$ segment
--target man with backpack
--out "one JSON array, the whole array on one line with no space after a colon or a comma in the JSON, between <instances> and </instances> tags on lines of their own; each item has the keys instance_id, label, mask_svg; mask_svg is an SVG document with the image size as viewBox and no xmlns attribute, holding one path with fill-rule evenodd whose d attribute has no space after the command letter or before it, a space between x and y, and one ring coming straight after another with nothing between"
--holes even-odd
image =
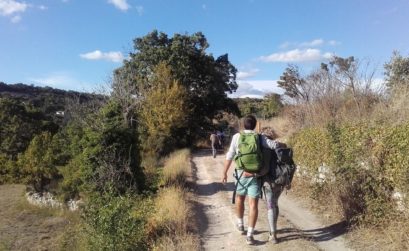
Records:
<instances>
[{"instance_id":1,"label":"man with backpack","mask_svg":"<svg viewBox=\"0 0 409 251\"><path fill-rule=\"evenodd\" d=\"M249 210L248 227L246 239L247 244L251 245L255 244L253 235L258 215L258 199L260 196L261 190L260 179L258 179L257 174L260 170L262 165L262 148L276 149L279 145L277 141L269 139L263 135L260 135L254 132L257 122L256 117L249 115L243 119L244 128L243 132L235 134L232 139L230 147L226 155L226 158L224 166L222 183L227 182L227 173L234 158L236 164L235 175L237 180L235 192L237 196L233 196L233 200L237 200L236 208L237 222L237 229L242 232L244 232L243 216L244 214L244 202L247 195L249 198Z\"/></svg>"}]
</instances>

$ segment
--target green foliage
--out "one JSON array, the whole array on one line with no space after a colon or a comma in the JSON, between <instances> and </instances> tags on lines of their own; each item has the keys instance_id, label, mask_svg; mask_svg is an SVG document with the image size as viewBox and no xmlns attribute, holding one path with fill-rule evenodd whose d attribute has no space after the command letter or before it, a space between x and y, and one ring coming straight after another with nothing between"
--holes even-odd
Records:
<instances>
[{"instance_id":1,"label":"green foliage","mask_svg":"<svg viewBox=\"0 0 409 251\"><path fill-rule=\"evenodd\" d=\"M318 176L318 167L325 166L329 169L329 176L325 183L315 183L312 190L316 199L324 199L334 195L339 202L338 206L345 218L351 222L359 222L377 224L394 215L396 208L392 198L393 190L408 194L409 190L409 172L407 168L409 164L409 141L407 136L409 132L409 124L393 126L375 125L362 122L357 124L330 124L326 129L312 128L303 130L293 136L291 143L294 149L296 162L313 178ZM322 189L323 185L329 188Z\"/></svg>"},{"instance_id":2,"label":"green foliage","mask_svg":"<svg viewBox=\"0 0 409 251\"><path fill-rule=\"evenodd\" d=\"M386 83L389 90L394 91L399 91L399 88L404 85L407 86L409 83L409 57L403 57L403 56L398 53L400 52L395 51L392 56L389 62L384 65L385 69Z\"/></svg>"},{"instance_id":3,"label":"green foliage","mask_svg":"<svg viewBox=\"0 0 409 251\"><path fill-rule=\"evenodd\" d=\"M84 134L79 143L81 146L73 146L75 152L82 148L82 152L75 156L62 170L64 178L62 185L63 191L70 194L75 194L78 190L83 191L103 191L108 187L112 187L119 193L123 193L127 191L141 192L144 186L144 174L140 166L139 145L136 130L128 125L121 114L119 105L114 102L110 102L100 110L95 119L94 124L84 129ZM78 140L73 140L75 145Z\"/></svg>"},{"instance_id":4,"label":"green foliage","mask_svg":"<svg viewBox=\"0 0 409 251\"><path fill-rule=\"evenodd\" d=\"M283 106L280 95L275 93L266 94L261 104L261 114L260 114L263 119L267 119L272 117L277 116Z\"/></svg>"},{"instance_id":5,"label":"green foliage","mask_svg":"<svg viewBox=\"0 0 409 251\"><path fill-rule=\"evenodd\" d=\"M222 111L226 111L238 113L237 106L227 96L226 92L232 92L237 89L236 76L237 69L229 62L227 54L219 57L215 59L211 54L205 53L209 45L204 35L200 32L190 35L175 34L171 39L164 33L153 31L145 36L134 40L135 53L131 53L131 59L125 61L123 66L116 70L113 87L113 95L127 99L133 95L139 97L144 97L146 93L156 86L154 82L150 81L150 77L159 63L163 62L171 68L172 75L187 92L188 100L186 106L191 109L187 116L187 121L181 129L177 130L181 141L186 145L193 141L204 128L210 128L212 119ZM123 91L127 94L122 95Z\"/></svg>"},{"instance_id":6,"label":"green foliage","mask_svg":"<svg viewBox=\"0 0 409 251\"><path fill-rule=\"evenodd\" d=\"M94 194L90 197L84 212L84 219L86 226L86 231L89 237L89 250L147 250L146 241L144 231L145 223L152 210L152 201L127 194L119 197L115 192L107 190L106 193L99 194Z\"/></svg>"},{"instance_id":7,"label":"green foliage","mask_svg":"<svg viewBox=\"0 0 409 251\"><path fill-rule=\"evenodd\" d=\"M24 179L27 184L31 185L38 191L42 191L47 184L57 177L58 171L54 164L54 157L52 153L51 148L52 137L50 133L43 133L34 137L25 153L19 156L18 164L24 174Z\"/></svg>"},{"instance_id":8,"label":"green foliage","mask_svg":"<svg viewBox=\"0 0 409 251\"><path fill-rule=\"evenodd\" d=\"M178 140L181 136L176 133L178 129L186 127L187 119L191 110L188 101L188 93L186 89L180 85L178 81L174 80L169 67L162 63L160 63L155 69L152 82L153 82L155 87L147 94L140 111L140 120L146 130L148 135L142 140L149 143L143 145L145 151L152 151L156 153L163 154L169 153L172 150L179 144Z\"/></svg>"},{"instance_id":9,"label":"green foliage","mask_svg":"<svg viewBox=\"0 0 409 251\"><path fill-rule=\"evenodd\" d=\"M0 152L7 155L10 159L15 160L17 159L17 155L25 151L33 137L37 134L51 127L42 114L32 107L24 105L25 104L17 101L17 100L6 98L0 98Z\"/></svg>"},{"instance_id":10,"label":"green foliage","mask_svg":"<svg viewBox=\"0 0 409 251\"><path fill-rule=\"evenodd\" d=\"M272 117L277 116L283 106L280 95L275 93L271 93L266 95L263 99L249 98L238 98L234 99L238 106L240 111L241 116L245 116L251 114L264 119L268 119Z\"/></svg>"}]
</instances>

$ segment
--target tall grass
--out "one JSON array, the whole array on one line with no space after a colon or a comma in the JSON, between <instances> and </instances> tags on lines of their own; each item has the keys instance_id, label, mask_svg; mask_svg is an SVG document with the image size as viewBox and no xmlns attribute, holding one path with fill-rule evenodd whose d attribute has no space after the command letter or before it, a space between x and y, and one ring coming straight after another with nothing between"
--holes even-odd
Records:
<instances>
[{"instance_id":1,"label":"tall grass","mask_svg":"<svg viewBox=\"0 0 409 251\"><path fill-rule=\"evenodd\" d=\"M172 153L164 162L164 166L162 176L163 186L159 191L154 201L154 212L148 221L146 232L147 237L150 239L150 246L152 250L177 250L181 251L186 250L192 251L201 249L199 239L193 232L194 224L192 209L189 198L189 194L184 187L187 178L191 171L190 154L190 150L184 149Z\"/></svg>"},{"instance_id":2,"label":"tall grass","mask_svg":"<svg viewBox=\"0 0 409 251\"><path fill-rule=\"evenodd\" d=\"M182 187L172 186L161 190L155 200L155 206L156 210L151 222L153 226L158 232L162 232L170 234L182 234L187 232L188 228L188 220L191 215L190 208L186 198L186 194Z\"/></svg>"},{"instance_id":3,"label":"tall grass","mask_svg":"<svg viewBox=\"0 0 409 251\"><path fill-rule=\"evenodd\" d=\"M191 169L190 158L190 149L183 149L175 152L170 155L165 161L163 171L163 181L164 185L183 185L186 181L186 179L189 174Z\"/></svg>"}]
</instances>

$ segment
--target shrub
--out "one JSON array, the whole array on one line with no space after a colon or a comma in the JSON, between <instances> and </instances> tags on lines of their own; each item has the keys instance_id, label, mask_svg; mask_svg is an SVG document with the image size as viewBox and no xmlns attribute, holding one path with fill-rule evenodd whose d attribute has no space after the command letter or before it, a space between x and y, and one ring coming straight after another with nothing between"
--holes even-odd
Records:
<instances>
[{"instance_id":1,"label":"shrub","mask_svg":"<svg viewBox=\"0 0 409 251\"><path fill-rule=\"evenodd\" d=\"M334 206L336 211L340 212L344 218L351 223L358 222L363 223L378 224L384 221L389 220L396 216L396 206L392 197L393 192L397 190L407 194L409 190L409 172L407 168L409 164L409 157L407 153L409 149L409 140L407 136L409 132L409 124L393 126L361 122L357 123L331 124L324 128L313 128L305 129L292 136L291 143L294 149L296 162L308 172L311 183L310 196L316 199L332 197L338 202ZM327 179L323 181L317 182L320 166L325 166L334 179Z\"/></svg>"},{"instance_id":2,"label":"shrub","mask_svg":"<svg viewBox=\"0 0 409 251\"><path fill-rule=\"evenodd\" d=\"M150 201L141 197L136 197L128 194L123 196L118 196L112 190L102 194L93 194L90 198L84 211L84 219L86 226L86 231L89 237L90 250L146 250L147 248L145 241L144 229L147 218L152 210Z\"/></svg>"}]
</instances>

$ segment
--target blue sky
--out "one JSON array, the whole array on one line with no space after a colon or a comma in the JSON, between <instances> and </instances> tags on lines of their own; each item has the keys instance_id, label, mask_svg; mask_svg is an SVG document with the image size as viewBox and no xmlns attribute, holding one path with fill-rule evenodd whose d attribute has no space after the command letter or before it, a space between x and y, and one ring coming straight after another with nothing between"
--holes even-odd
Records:
<instances>
[{"instance_id":1,"label":"blue sky","mask_svg":"<svg viewBox=\"0 0 409 251\"><path fill-rule=\"evenodd\" d=\"M180 0L85 0L0 0L0 81L8 83L22 83L85 91L92 91L109 82L112 70L120 66L122 61L133 48L132 42L134 38L143 36L155 29L165 32L171 36L175 33L191 33L202 31L206 36L210 45L208 51L216 57L228 52L230 61L239 69L238 80L240 87L235 96L256 95L261 96L270 91L280 92L275 83L288 63L297 64L306 73L334 54L343 57L354 56L360 59L370 60L372 65L378 69L377 77L382 78L382 66L390 58L393 50L399 50L403 56L409 56L409 33L407 29L409 22L409 0L288 0L284 1L272 0Z\"/></svg>"}]
</instances>

